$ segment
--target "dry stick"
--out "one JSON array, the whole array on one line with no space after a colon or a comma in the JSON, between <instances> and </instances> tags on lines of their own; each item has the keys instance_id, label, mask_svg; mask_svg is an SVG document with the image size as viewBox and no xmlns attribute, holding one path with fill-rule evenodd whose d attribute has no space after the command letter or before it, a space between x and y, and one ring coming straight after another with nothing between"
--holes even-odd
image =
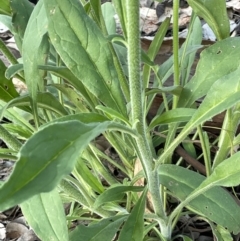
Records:
<instances>
[{"instance_id":1,"label":"dry stick","mask_svg":"<svg viewBox=\"0 0 240 241\"><path fill-rule=\"evenodd\" d=\"M178 146L175 150L177 154L178 154L186 161L202 174L206 175L206 173L205 166L202 164L197 160L189 155L182 147Z\"/></svg>"}]
</instances>

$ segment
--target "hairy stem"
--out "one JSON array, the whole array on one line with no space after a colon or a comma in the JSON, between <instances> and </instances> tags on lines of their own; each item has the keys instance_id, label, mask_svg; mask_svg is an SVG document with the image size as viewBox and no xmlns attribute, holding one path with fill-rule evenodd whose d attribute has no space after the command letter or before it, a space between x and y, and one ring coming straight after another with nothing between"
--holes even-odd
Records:
<instances>
[{"instance_id":1,"label":"hairy stem","mask_svg":"<svg viewBox=\"0 0 240 241\"><path fill-rule=\"evenodd\" d=\"M179 30L178 22L179 14L178 15L179 8L179 0L174 0L173 3L173 44L174 62L174 85L180 85L180 81L179 64L179 53L178 55L179 47L179 38L178 34ZM178 96L174 95L173 98L173 108L176 108L177 106Z\"/></svg>"},{"instance_id":2,"label":"hairy stem","mask_svg":"<svg viewBox=\"0 0 240 241\"><path fill-rule=\"evenodd\" d=\"M171 233L166 227L166 215L163 208L162 201L160 196L159 183L159 178L157 172L153 172L154 166L153 157L147 137L146 132L146 125L144 115L143 106L144 94L141 77L140 76L140 44L139 21L139 1L127 0L127 20L128 52L129 83L130 87L131 118L132 124L139 134L136 138L136 142L138 150L140 155L140 159L144 169L148 183L149 192L151 193L154 210L159 218L159 224L164 237L170 238Z\"/></svg>"}]
</instances>

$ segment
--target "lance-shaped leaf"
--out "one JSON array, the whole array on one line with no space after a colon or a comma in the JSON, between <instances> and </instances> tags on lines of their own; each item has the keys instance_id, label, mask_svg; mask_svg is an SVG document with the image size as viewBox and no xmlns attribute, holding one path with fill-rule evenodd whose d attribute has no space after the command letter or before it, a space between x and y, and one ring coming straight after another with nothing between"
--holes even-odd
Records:
<instances>
[{"instance_id":1,"label":"lance-shaped leaf","mask_svg":"<svg viewBox=\"0 0 240 241\"><path fill-rule=\"evenodd\" d=\"M187 207L200 215L204 216L215 222L220 225L227 228L231 232L238 233L240 230L240 208L236 201L232 198L228 192L220 187L214 187L209 190L202 192L194 199L187 203ZM191 193L195 191L205 179L205 177L195 172L189 170L185 168L179 166L168 164L162 164L159 169L159 177L160 183L167 187L180 201L186 200Z\"/></svg>"},{"instance_id":2,"label":"lance-shaped leaf","mask_svg":"<svg viewBox=\"0 0 240 241\"><path fill-rule=\"evenodd\" d=\"M46 66L38 66L39 69L46 70L61 78L63 78L75 88L77 88L76 89L92 108L93 108L94 104L92 100L93 96L90 96L88 92L80 80L74 75L72 73L69 69L64 66L57 67L55 66L48 65Z\"/></svg>"},{"instance_id":3,"label":"lance-shaped leaf","mask_svg":"<svg viewBox=\"0 0 240 241\"><path fill-rule=\"evenodd\" d=\"M229 74L224 76L216 81L211 87L207 95L200 106L195 112L189 122L188 122L180 133L173 141L159 158L158 163L159 164L170 154L173 149L177 147L178 144L183 141L190 132L199 125L210 119L216 115L231 107L239 101L240 87L239 81L240 79L240 68L237 69Z\"/></svg>"},{"instance_id":4,"label":"lance-shaped leaf","mask_svg":"<svg viewBox=\"0 0 240 241\"><path fill-rule=\"evenodd\" d=\"M12 11L13 16L12 19L12 26L15 40L20 51L21 53L22 51L22 43L26 27L28 23L28 21L34 8L33 4L32 4L27 0L20 0L22 1L16 0L11 0L10 3Z\"/></svg>"},{"instance_id":5,"label":"lance-shaped leaf","mask_svg":"<svg viewBox=\"0 0 240 241\"><path fill-rule=\"evenodd\" d=\"M57 191L53 189L53 191L46 193L38 194L26 201L21 204L21 209L28 223L33 229L34 231L41 240L64 241L68 241L68 233L67 224L62 201Z\"/></svg>"},{"instance_id":6,"label":"lance-shaped leaf","mask_svg":"<svg viewBox=\"0 0 240 241\"><path fill-rule=\"evenodd\" d=\"M123 222L126 218L126 215L121 215L110 218L101 220L100 222L88 226L80 225L73 231L71 232L69 236L71 241L97 241L101 240L108 241L112 241L119 228Z\"/></svg>"},{"instance_id":7,"label":"lance-shaped leaf","mask_svg":"<svg viewBox=\"0 0 240 241\"><path fill-rule=\"evenodd\" d=\"M99 197L98 196L94 205L96 207L98 207L104 203L108 202L117 201L121 200L126 192L139 192L143 191L143 187L127 186L122 186L118 185L116 186L108 188L106 191L104 191Z\"/></svg>"},{"instance_id":8,"label":"lance-shaped leaf","mask_svg":"<svg viewBox=\"0 0 240 241\"><path fill-rule=\"evenodd\" d=\"M30 17L24 36L22 50L24 69L25 78L29 93L34 115L35 122L38 123L37 104L37 95L38 87L42 86L43 80L42 71L38 71L38 65L45 64L46 53L43 53L46 47L47 43L47 39L46 35L47 29L47 21L45 9L43 5L43 1L39 1L39 2L34 9Z\"/></svg>"},{"instance_id":9,"label":"lance-shaped leaf","mask_svg":"<svg viewBox=\"0 0 240 241\"><path fill-rule=\"evenodd\" d=\"M50 191L56 187L64 175L69 174L73 169L75 163L84 148L88 145L91 140L105 130L110 122L85 124L78 121L67 121L50 125L49 125L33 135L24 145L19 152L19 158L13 171L13 172L8 180L0 189L0 197L1 201L0 206L0 210L5 210L20 203L37 194Z\"/></svg>"},{"instance_id":10,"label":"lance-shaped leaf","mask_svg":"<svg viewBox=\"0 0 240 241\"><path fill-rule=\"evenodd\" d=\"M124 241L129 240L127 241L143 240L144 235L143 230L144 232L144 213L146 206L146 201L147 189L145 189L140 198L134 207L124 225L120 233L118 241Z\"/></svg>"},{"instance_id":11,"label":"lance-shaped leaf","mask_svg":"<svg viewBox=\"0 0 240 241\"><path fill-rule=\"evenodd\" d=\"M193 8L193 12L194 11L207 22L212 29L216 36L218 40L221 40L225 38L229 37L230 30L229 19L226 9L226 1L224 0L218 0L216 4L216 0L188 0L189 5Z\"/></svg>"},{"instance_id":12,"label":"lance-shaped leaf","mask_svg":"<svg viewBox=\"0 0 240 241\"><path fill-rule=\"evenodd\" d=\"M6 67L0 58L0 99L6 102L7 102L18 96L20 96L19 95L16 90L12 82L12 80L8 80L5 76L5 72L7 68Z\"/></svg>"},{"instance_id":13,"label":"lance-shaped leaf","mask_svg":"<svg viewBox=\"0 0 240 241\"><path fill-rule=\"evenodd\" d=\"M58 100L50 93L49 92L45 92L43 93L37 93L37 103L38 107L52 111L60 115L67 115L68 113ZM8 102L0 111L0 119L2 118L6 109L11 107L18 106L16 107L29 106L30 104L30 97L27 95L23 96L21 96L14 99Z\"/></svg>"},{"instance_id":14,"label":"lance-shaped leaf","mask_svg":"<svg viewBox=\"0 0 240 241\"><path fill-rule=\"evenodd\" d=\"M221 163L215 168L210 176L201 184L200 188L206 188L208 189L213 187L214 186L225 186L227 187L236 186L240 184L240 177L239 179L240 173L240 167L239 162L240 156L240 152L237 152L237 153L233 155L229 158L225 160Z\"/></svg>"},{"instance_id":15,"label":"lance-shaped leaf","mask_svg":"<svg viewBox=\"0 0 240 241\"><path fill-rule=\"evenodd\" d=\"M206 49L201 53L199 62L194 76L184 87L181 93L179 100L178 106L181 107L190 106L197 100L207 94L211 85L219 79L228 74L238 69L240 65L240 60L238 51L240 48L240 43L239 38L230 38L225 40L218 42L211 46Z\"/></svg>"},{"instance_id":16,"label":"lance-shaped leaf","mask_svg":"<svg viewBox=\"0 0 240 241\"><path fill-rule=\"evenodd\" d=\"M117 72L115 68L112 55L108 41L103 35L98 27L86 13L81 3L77 0L45 0L44 2L49 22L49 26L48 30L52 43L66 65L72 72L85 86L92 93L102 102L109 107L117 110L126 116L126 104L119 84Z\"/></svg>"},{"instance_id":17,"label":"lance-shaped leaf","mask_svg":"<svg viewBox=\"0 0 240 241\"><path fill-rule=\"evenodd\" d=\"M157 115L152 121L149 126L149 129L152 129L158 125L165 124L174 123L185 122L189 121L196 110L195 109L187 108L176 108L178 109L173 109L167 112L165 112L161 115Z\"/></svg>"},{"instance_id":18,"label":"lance-shaped leaf","mask_svg":"<svg viewBox=\"0 0 240 241\"><path fill-rule=\"evenodd\" d=\"M11 10L9 0L1 0L0 10L0 14L12 15L11 14Z\"/></svg>"}]
</instances>

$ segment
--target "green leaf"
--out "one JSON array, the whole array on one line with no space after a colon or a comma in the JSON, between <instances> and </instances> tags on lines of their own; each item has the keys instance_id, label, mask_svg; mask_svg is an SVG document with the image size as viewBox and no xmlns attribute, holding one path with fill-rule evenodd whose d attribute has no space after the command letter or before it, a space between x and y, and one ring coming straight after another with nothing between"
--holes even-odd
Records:
<instances>
[{"instance_id":1,"label":"green leaf","mask_svg":"<svg viewBox=\"0 0 240 241\"><path fill-rule=\"evenodd\" d=\"M35 128L29 123L31 119L30 117L29 119L30 114L26 112L16 108L11 108L13 109L8 109L4 111L4 117L5 117L10 121L15 124L19 125L31 132L31 133L35 131ZM3 108L6 104L5 102L1 101L0 102L0 108Z\"/></svg>"},{"instance_id":2,"label":"green leaf","mask_svg":"<svg viewBox=\"0 0 240 241\"><path fill-rule=\"evenodd\" d=\"M26 27L27 27L28 21L30 17L34 7L28 0L20 0L22 1L16 0L11 0L10 3L12 11L13 16L12 19L12 27L15 39L20 52L22 52L22 43Z\"/></svg>"},{"instance_id":3,"label":"green leaf","mask_svg":"<svg viewBox=\"0 0 240 241\"><path fill-rule=\"evenodd\" d=\"M10 1L8 0L1 0L0 10L0 14L11 15Z\"/></svg>"},{"instance_id":4,"label":"green leaf","mask_svg":"<svg viewBox=\"0 0 240 241\"><path fill-rule=\"evenodd\" d=\"M108 41L103 35L98 27L86 13L81 3L77 0L44 0L49 24L48 32L52 43L66 65L77 78L82 81L86 88L102 102L107 106L118 111L124 115L126 115L126 104L119 84L118 77L114 64L113 58ZM68 13L72 11L72 15Z\"/></svg>"},{"instance_id":5,"label":"green leaf","mask_svg":"<svg viewBox=\"0 0 240 241\"><path fill-rule=\"evenodd\" d=\"M123 37L124 36L114 35L110 35L107 37L113 44L113 46L117 55L116 57L115 55L115 59L117 57L119 60L121 64L121 66L117 66L121 68L122 68L123 74L126 76L128 76L128 71L127 54L127 46L126 42ZM127 85L128 87L128 83L126 79L125 81L120 83L122 83L122 85ZM129 95L129 93L127 93L128 98L130 98Z\"/></svg>"},{"instance_id":6,"label":"green leaf","mask_svg":"<svg viewBox=\"0 0 240 241\"><path fill-rule=\"evenodd\" d=\"M213 45L202 51L199 62L197 66L196 72L194 76L184 87L179 98L178 107L188 107L192 105L195 101L207 94L211 86L219 79L238 69L240 64L240 60L238 52L240 48L240 43L239 38L230 38L217 42Z\"/></svg>"},{"instance_id":7,"label":"green leaf","mask_svg":"<svg viewBox=\"0 0 240 241\"><path fill-rule=\"evenodd\" d=\"M151 60L147 54L142 50L141 51L141 59L143 63L148 65L149 66L153 67L155 65L153 61L151 61Z\"/></svg>"},{"instance_id":8,"label":"green leaf","mask_svg":"<svg viewBox=\"0 0 240 241\"><path fill-rule=\"evenodd\" d=\"M127 241L125 240L132 241L143 240L144 234L144 213L146 206L145 207L146 201L147 189L145 189L143 193L134 207L124 225L119 235L119 237L118 241Z\"/></svg>"},{"instance_id":9,"label":"green leaf","mask_svg":"<svg viewBox=\"0 0 240 241\"><path fill-rule=\"evenodd\" d=\"M128 120L127 118L126 118L118 112L108 107L102 106L103 105L99 105L95 107L97 108L95 109L101 110L108 118L113 120L115 119L123 121L123 122L129 126L131 126L131 125Z\"/></svg>"},{"instance_id":10,"label":"green leaf","mask_svg":"<svg viewBox=\"0 0 240 241\"><path fill-rule=\"evenodd\" d=\"M231 232L238 233L240 230L240 208L239 206L228 192L220 187L214 187L209 190L203 193L188 203L187 207L202 216L204 216L222 226L227 228ZM162 164L159 169L159 177L160 183L166 187L176 197L181 201L184 201L192 192L196 190L199 186L205 179L205 177L197 173L184 168L179 166L168 164Z\"/></svg>"},{"instance_id":11,"label":"green leaf","mask_svg":"<svg viewBox=\"0 0 240 241\"><path fill-rule=\"evenodd\" d=\"M186 126L183 132L191 126L191 129L209 119L210 119L217 114L233 106L238 101L237 97L240 93L239 77L240 71L239 67L237 70L230 73L230 74L226 75L219 79L213 84L204 100L194 114L192 118Z\"/></svg>"},{"instance_id":12,"label":"green leaf","mask_svg":"<svg viewBox=\"0 0 240 241\"><path fill-rule=\"evenodd\" d=\"M239 180L240 172L240 168L239 164L240 152L238 152L234 154L229 158L220 163L218 166L216 166L211 175L201 184L199 188L211 188L214 186L223 186L227 187L236 186L240 184L240 178Z\"/></svg>"},{"instance_id":13,"label":"green leaf","mask_svg":"<svg viewBox=\"0 0 240 241\"><path fill-rule=\"evenodd\" d=\"M16 64L14 65L10 65L12 66L8 67L5 73L6 78L9 79L13 77L21 71L23 70L23 64Z\"/></svg>"},{"instance_id":14,"label":"green leaf","mask_svg":"<svg viewBox=\"0 0 240 241\"><path fill-rule=\"evenodd\" d=\"M213 228L212 226L212 231L217 240L218 241L233 241L233 238L230 232L223 227L222 227L218 225L216 225L218 226Z\"/></svg>"},{"instance_id":15,"label":"green leaf","mask_svg":"<svg viewBox=\"0 0 240 241\"><path fill-rule=\"evenodd\" d=\"M170 87L154 88L147 88L146 91L146 95L154 94L163 93L171 93L171 94L179 96L180 95L183 88L180 86L170 86Z\"/></svg>"},{"instance_id":16,"label":"green leaf","mask_svg":"<svg viewBox=\"0 0 240 241\"><path fill-rule=\"evenodd\" d=\"M90 0L91 12L93 12L94 18L93 16L94 21L100 23L101 21L101 14L102 16L101 9L101 1L97 0ZM82 1L82 5L84 5L83 3ZM99 26L101 26L100 24Z\"/></svg>"},{"instance_id":17,"label":"green leaf","mask_svg":"<svg viewBox=\"0 0 240 241\"><path fill-rule=\"evenodd\" d=\"M238 134L234 139L232 145L235 146L240 144L240 134Z\"/></svg>"},{"instance_id":18,"label":"green leaf","mask_svg":"<svg viewBox=\"0 0 240 241\"><path fill-rule=\"evenodd\" d=\"M2 126L12 134L18 138L19 139L26 140L31 137L32 133L29 129L25 128L24 126L12 123L7 123L9 124L2 124Z\"/></svg>"},{"instance_id":19,"label":"green leaf","mask_svg":"<svg viewBox=\"0 0 240 241\"><path fill-rule=\"evenodd\" d=\"M59 190L61 190L61 195L62 197L66 197L69 201L73 201L78 203L82 205L87 208L89 208L89 204L85 197L79 189L79 188L70 182L64 179L62 179L59 185Z\"/></svg>"},{"instance_id":20,"label":"green leaf","mask_svg":"<svg viewBox=\"0 0 240 241\"><path fill-rule=\"evenodd\" d=\"M6 15L0 14L0 22L6 26L10 31L10 32L14 31L12 29L12 17ZM1 9L0 12L1 14Z\"/></svg>"},{"instance_id":21,"label":"green leaf","mask_svg":"<svg viewBox=\"0 0 240 241\"><path fill-rule=\"evenodd\" d=\"M170 22L170 18L166 18L161 25L156 34L148 49L147 54L152 61L153 61L158 53L164 39L166 33L169 27Z\"/></svg>"},{"instance_id":22,"label":"green leaf","mask_svg":"<svg viewBox=\"0 0 240 241\"><path fill-rule=\"evenodd\" d=\"M45 46L42 42L42 38L46 41L46 37L43 38L46 33L47 31L47 19L45 9L43 5L43 1L41 1L35 6L31 15L24 35L22 51L25 78L28 89L32 107L33 109L34 119L37 126L38 124L37 98L38 86L42 86L43 80L42 72L38 70L38 65L45 64L46 53L43 53L42 50Z\"/></svg>"},{"instance_id":23,"label":"green leaf","mask_svg":"<svg viewBox=\"0 0 240 241\"><path fill-rule=\"evenodd\" d=\"M79 225L75 230L71 232L69 236L69 240L74 241L112 241L119 228L123 222L126 218L125 214L120 216L116 216L111 218L101 220L100 222L87 226Z\"/></svg>"},{"instance_id":24,"label":"green leaf","mask_svg":"<svg viewBox=\"0 0 240 241\"><path fill-rule=\"evenodd\" d=\"M176 108L178 109L173 109L164 113L160 115L156 115L153 119L149 126L149 129L152 129L158 125L165 124L173 123L186 122L190 120L196 111L195 109L187 108Z\"/></svg>"},{"instance_id":25,"label":"green leaf","mask_svg":"<svg viewBox=\"0 0 240 241\"><path fill-rule=\"evenodd\" d=\"M96 208L103 204L107 202L118 201L122 199L126 192L139 192L143 191L143 187L131 186L118 185L116 186L112 186L110 187L97 197L96 202L95 200L94 207Z\"/></svg>"},{"instance_id":26,"label":"green leaf","mask_svg":"<svg viewBox=\"0 0 240 241\"><path fill-rule=\"evenodd\" d=\"M189 138L187 138L187 141L189 142L184 142L182 143L184 150L186 150L187 153L192 157L196 159L198 158L195 147L194 142Z\"/></svg>"},{"instance_id":27,"label":"green leaf","mask_svg":"<svg viewBox=\"0 0 240 241\"><path fill-rule=\"evenodd\" d=\"M85 181L95 192L102 193L104 190L102 183L100 183L98 179L94 176L92 171L90 171L88 167L82 158L79 158L75 165L74 171L72 173L75 177L80 176L81 178L81 179L85 180Z\"/></svg>"},{"instance_id":28,"label":"green leaf","mask_svg":"<svg viewBox=\"0 0 240 241\"><path fill-rule=\"evenodd\" d=\"M101 12L101 1L97 0L90 0L90 4L91 8L94 21L97 23L100 28L101 28L102 13Z\"/></svg>"},{"instance_id":29,"label":"green leaf","mask_svg":"<svg viewBox=\"0 0 240 241\"><path fill-rule=\"evenodd\" d=\"M216 166L227 158L229 156L230 152L231 154L235 152L234 149L235 148L234 139L236 135L238 129L238 125L240 117L240 103L237 103L234 107L227 110L225 114L223 122L221 128L221 132L218 139L218 150L214 158L212 166L212 169L215 169Z\"/></svg>"},{"instance_id":30,"label":"green leaf","mask_svg":"<svg viewBox=\"0 0 240 241\"><path fill-rule=\"evenodd\" d=\"M109 124L109 122L102 123L84 124L78 121L67 121L69 122L56 123L46 127L36 133L24 144L19 153L19 158L13 171L9 179L2 187L0 191L0 197L1 201L0 206L0 210L5 210L20 203L37 194L50 191L59 183L63 176L70 173L73 169L75 163L81 153L91 140L105 130Z\"/></svg>"},{"instance_id":31,"label":"green leaf","mask_svg":"<svg viewBox=\"0 0 240 241\"><path fill-rule=\"evenodd\" d=\"M16 161L17 159L16 155L17 155L16 151L12 150L13 149L0 148L0 158L5 159L12 160ZM3 181L2 183L4 183Z\"/></svg>"},{"instance_id":32,"label":"green leaf","mask_svg":"<svg viewBox=\"0 0 240 241\"><path fill-rule=\"evenodd\" d=\"M197 16L194 21L194 17L192 15L192 19L188 28L188 31L191 31L191 34L187 36L187 38L183 45L182 46L184 50L181 59L180 63L181 69L181 76L182 82L181 82L184 86L189 80L189 76L192 70L192 66L195 60L197 50L196 50L189 54L186 53L188 46L200 45L202 42L202 24L199 18Z\"/></svg>"},{"instance_id":33,"label":"green leaf","mask_svg":"<svg viewBox=\"0 0 240 241\"><path fill-rule=\"evenodd\" d=\"M218 0L216 5L216 0L188 0L188 4L192 7L194 12L205 20L211 28L215 34L218 40L221 40L225 38L229 37L230 31L229 19L226 8L226 1L224 0Z\"/></svg>"},{"instance_id":34,"label":"green leaf","mask_svg":"<svg viewBox=\"0 0 240 241\"><path fill-rule=\"evenodd\" d=\"M158 163L159 164L176 148L179 143L181 143L191 131L199 125L210 119L216 115L231 107L238 102L240 93L239 77L240 73L240 68L237 69L229 74L224 76L216 81L211 87L207 95L203 101L200 106L195 112L190 120L185 126L178 136L173 141L159 158Z\"/></svg>"},{"instance_id":35,"label":"green leaf","mask_svg":"<svg viewBox=\"0 0 240 241\"><path fill-rule=\"evenodd\" d=\"M18 153L15 151L15 150L3 148L0 148L0 153L7 154L11 153L16 154Z\"/></svg>"},{"instance_id":36,"label":"green leaf","mask_svg":"<svg viewBox=\"0 0 240 241\"><path fill-rule=\"evenodd\" d=\"M6 159L16 161L17 159L17 157L13 155L7 154L1 154L1 150L0 153L0 158L2 159ZM3 185L3 182L2 183Z\"/></svg>"},{"instance_id":37,"label":"green leaf","mask_svg":"<svg viewBox=\"0 0 240 241\"><path fill-rule=\"evenodd\" d=\"M53 86L63 93L67 98L70 102L71 107L75 109L76 109L77 113L78 111L83 112L89 112L88 107L86 103L80 94L70 86L65 84L52 84L49 86Z\"/></svg>"},{"instance_id":38,"label":"green leaf","mask_svg":"<svg viewBox=\"0 0 240 241\"><path fill-rule=\"evenodd\" d=\"M47 193L43 193L36 195L28 200L22 203L20 206L24 216L26 218L27 222L33 229L36 234L41 240L62 241L68 241L68 232L66 219L65 215L62 201L57 191L53 189L53 191Z\"/></svg>"},{"instance_id":39,"label":"green leaf","mask_svg":"<svg viewBox=\"0 0 240 241\"><path fill-rule=\"evenodd\" d=\"M126 5L126 0L118 1L120 0L112 0L112 2L113 4L120 21L121 26L123 31L123 35L126 37L127 37L127 33L126 26L127 22Z\"/></svg>"},{"instance_id":40,"label":"green leaf","mask_svg":"<svg viewBox=\"0 0 240 241\"><path fill-rule=\"evenodd\" d=\"M82 96L93 109L94 107L94 105L92 101L92 97L89 94L84 86L80 80L76 77L72 73L67 67L63 66L58 67L49 65L43 66L44 65L39 65L38 68L40 69L49 71L59 77L63 78L75 88L79 91Z\"/></svg>"},{"instance_id":41,"label":"green leaf","mask_svg":"<svg viewBox=\"0 0 240 241\"><path fill-rule=\"evenodd\" d=\"M162 64L159 67L157 73L158 77L161 81L163 84L173 73L173 54L171 57ZM183 52L183 50L185 51L184 54L186 57L188 54L195 53L198 49L202 48L202 45L193 45L187 46L187 47L186 51L183 44L179 51L179 60L181 60Z\"/></svg>"},{"instance_id":42,"label":"green leaf","mask_svg":"<svg viewBox=\"0 0 240 241\"><path fill-rule=\"evenodd\" d=\"M6 67L4 63L3 63L1 59L0 60L0 100L7 102L13 99L19 95L14 86L12 82L12 80L8 80L5 76L5 72L7 68Z\"/></svg>"},{"instance_id":43,"label":"green leaf","mask_svg":"<svg viewBox=\"0 0 240 241\"><path fill-rule=\"evenodd\" d=\"M147 53L148 56L151 61L154 61L158 53L163 41L167 31L169 27L170 22L170 18L166 18L161 24L161 25L158 29L157 33L156 33L154 38L150 45L148 50ZM150 66L144 65L143 70L143 85L144 89L148 87L148 82L149 84L151 70Z\"/></svg>"},{"instance_id":44,"label":"green leaf","mask_svg":"<svg viewBox=\"0 0 240 241\"><path fill-rule=\"evenodd\" d=\"M68 113L65 109L60 103L53 95L48 92L44 92L46 93L38 93L37 96L37 103L38 107L48 110L52 111L62 116L63 115L67 115ZM16 107L25 106L29 106L30 104L30 97L26 95L27 96L21 96L12 100L5 105L0 111L0 120L3 116L4 114L4 111L8 108L16 106Z\"/></svg>"},{"instance_id":45,"label":"green leaf","mask_svg":"<svg viewBox=\"0 0 240 241\"><path fill-rule=\"evenodd\" d=\"M89 124L90 123L98 123L108 121L110 120L106 118L106 117L100 114L96 113L80 113L78 114L63 116L59 118L55 119L52 121L42 125L41 127L40 125L40 129L50 124L63 122L68 121L79 121L83 123Z\"/></svg>"},{"instance_id":46,"label":"green leaf","mask_svg":"<svg viewBox=\"0 0 240 241\"><path fill-rule=\"evenodd\" d=\"M113 3L107 2L101 5L101 6L103 17L104 18L106 27L109 35L111 34L115 34L116 32L116 23L114 17L114 16L116 13L112 4Z\"/></svg>"}]
</instances>

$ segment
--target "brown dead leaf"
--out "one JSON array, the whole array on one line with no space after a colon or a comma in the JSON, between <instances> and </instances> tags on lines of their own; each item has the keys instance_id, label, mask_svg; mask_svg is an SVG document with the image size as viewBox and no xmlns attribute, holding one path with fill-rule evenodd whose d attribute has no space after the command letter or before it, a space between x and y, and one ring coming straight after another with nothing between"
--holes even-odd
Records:
<instances>
[{"instance_id":1,"label":"brown dead leaf","mask_svg":"<svg viewBox=\"0 0 240 241\"><path fill-rule=\"evenodd\" d=\"M145 210L146 213L150 213L153 212L154 208L153 210L152 198L150 192L148 192L147 195L147 206ZM134 176L136 176L139 172L143 170L143 168L141 162L139 158L137 158L135 162L134 171ZM144 178L141 178L137 180L134 185L137 186L144 186ZM139 192L138 195L140 197L142 193L143 192Z\"/></svg>"},{"instance_id":2,"label":"brown dead leaf","mask_svg":"<svg viewBox=\"0 0 240 241\"><path fill-rule=\"evenodd\" d=\"M28 228L24 225L20 223L15 222L11 222L6 225L6 237L9 239L15 239L20 237L25 234L24 233L28 231Z\"/></svg>"}]
</instances>

